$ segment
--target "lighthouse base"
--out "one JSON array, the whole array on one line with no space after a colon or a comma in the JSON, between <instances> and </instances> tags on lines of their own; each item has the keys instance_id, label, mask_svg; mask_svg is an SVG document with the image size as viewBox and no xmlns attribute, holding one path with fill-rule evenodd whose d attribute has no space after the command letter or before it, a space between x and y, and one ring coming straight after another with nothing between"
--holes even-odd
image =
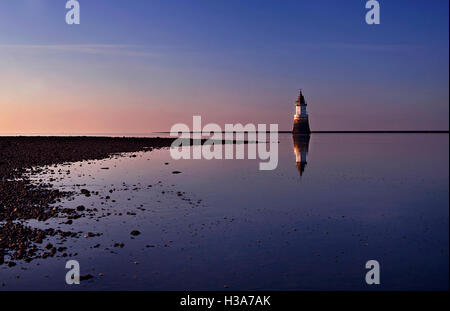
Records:
<instances>
[{"instance_id":1,"label":"lighthouse base","mask_svg":"<svg viewBox=\"0 0 450 311\"><path fill-rule=\"evenodd\" d=\"M294 119L294 125L292 133L295 134L305 134L309 135L311 132L309 124L309 119L307 118L298 118Z\"/></svg>"}]
</instances>

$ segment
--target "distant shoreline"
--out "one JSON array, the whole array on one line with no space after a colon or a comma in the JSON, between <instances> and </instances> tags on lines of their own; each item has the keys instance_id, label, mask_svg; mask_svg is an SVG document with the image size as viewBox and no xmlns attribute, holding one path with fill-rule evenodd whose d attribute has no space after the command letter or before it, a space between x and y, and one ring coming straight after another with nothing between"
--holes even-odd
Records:
<instances>
[{"instance_id":1,"label":"distant shoreline","mask_svg":"<svg viewBox=\"0 0 450 311\"><path fill-rule=\"evenodd\" d=\"M449 134L450 130L396 130L376 130L372 131L311 131L311 133L343 133L341 134L350 133L369 133L367 134L374 133L430 133L445 134ZM170 132L151 132L154 134L170 134ZM253 132L219 132L222 133L255 133ZM292 131L278 131L278 133L291 133L292 135ZM194 133L200 133L198 132L190 132L191 134ZM266 131L267 134L270 131Z\"/></svg>"},{"instance_id":2,"label":"distant shoreline","mask_svg":"<svg viewBox=\"0 0 450 311\"><path fill-rule=\"evenodd\" d=\"M410 133L414 134L415 133L419 133L444 134L448 134L450 130L427 130L423 131L312 131L312 133L369 133L367 134L374 133L389 133Z\"/></svg>"},{"instance_id":3,"label":"distant shoreline","mask_svg":"<svg viewBox=\"0 0 450 311\"><path fill-rule=\"evenodd\" d=\"M42 133L44 134L36 133L22 133L18 134L10 133L0 133L0 138L25 137L44 137L48 138L55 137L62 137L71 138L77 137L81 138L86 137L93 138L98 137L106 138L104 137L115 138L159 138L151 135L164 134L170 134L170 132L150 132L148 133L88 133L84 134L78 133L64 133L54 134ZM311 134L449 134L450 130L375 130L373 131L311 131ZM276 133L285 134L292 134L292 131L279 131ZM219 132L223 134L228 133L256 133L254 132ZM191 134L200 132L188 132ZM270 133L268 130L266 133Z\"/></svg>"}]
</instances>

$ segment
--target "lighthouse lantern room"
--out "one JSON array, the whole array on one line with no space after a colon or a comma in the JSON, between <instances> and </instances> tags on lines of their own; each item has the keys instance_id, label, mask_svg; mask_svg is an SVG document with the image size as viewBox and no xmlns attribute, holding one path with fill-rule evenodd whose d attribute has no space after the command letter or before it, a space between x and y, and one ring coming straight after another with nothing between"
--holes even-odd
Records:
<instances>
[{"instance_id":1,"label":"lighthouse lantern room","mask_svg":"<svg viewBox=\"0 0 450 311\"><path fill-rule=\"evenodd\" d=\"M297 101L296 102L296 113L294 116L294 123L293 134L310 134L309 120L306 108L307 104L301 90L300 90Z\"/></svg>"}]
</instances>

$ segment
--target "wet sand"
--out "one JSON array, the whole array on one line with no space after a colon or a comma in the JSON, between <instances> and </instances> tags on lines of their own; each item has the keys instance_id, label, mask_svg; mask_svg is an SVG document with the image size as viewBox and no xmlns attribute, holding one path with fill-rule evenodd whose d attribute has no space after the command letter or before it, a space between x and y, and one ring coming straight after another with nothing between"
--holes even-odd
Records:
<instances>
[{"instance_id":1,"label":"wet sand","mask_svg":"<svg viewBox=\"0 0 450 311\"><path fill-rule=\"evenodd\" d=\"M50 235L63 240L77 237L83 233L49 229L44 230L27 226L25 222L31 220L43 221L56 217L63 219L68 223L85 215L86 209L82 206L72 209L58 207L56 203L75 194L54 189L52 185L39 180L39 183L31 182L30 177L38 174L43 170L39 167L79 161L104 159L119 153L143 151L149 151L170 146L174 138L123 138L101 137L0 137L0 265L6 264L11 267L15 266L18 260L29 262L37 258L45 258L55 256L58 252L64 257L70 255L66 253L66 248L61 246L57 248L49 243L43 245L43 240ZM89 196L89 190L82 189L81 194ZM96 235L90 231L87 235Z\"/></svg>"}]
</instances>

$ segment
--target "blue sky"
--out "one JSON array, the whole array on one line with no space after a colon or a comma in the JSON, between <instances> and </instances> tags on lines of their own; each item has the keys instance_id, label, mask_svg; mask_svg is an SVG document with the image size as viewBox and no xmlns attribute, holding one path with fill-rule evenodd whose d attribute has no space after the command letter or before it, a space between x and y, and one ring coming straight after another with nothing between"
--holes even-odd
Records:
<instances>
[{"instance_id":1,"label":"blue sky","mask_svg":"<svg viewBox=\"0 0 450 311\"><path fill-rule=\"evenodd\" d=\"M297 91L301 86L308 101L312 130L439 129L448 129L449 37L448 1L381 0L381 25L365 24L365 0L273 1L225 1L79 0L81 7L81 25L65 25L65 0L2 0L0 4L0 69L0 103L4 112L0 117L0 132L141 132L167 130L176 122L190 123L194 114L201 114L205 121L222 124L241 122L264 123L280 123L280 129L290 129ZM29 110L35 118L24 116Z\"/></svg>"}]
</instances>

